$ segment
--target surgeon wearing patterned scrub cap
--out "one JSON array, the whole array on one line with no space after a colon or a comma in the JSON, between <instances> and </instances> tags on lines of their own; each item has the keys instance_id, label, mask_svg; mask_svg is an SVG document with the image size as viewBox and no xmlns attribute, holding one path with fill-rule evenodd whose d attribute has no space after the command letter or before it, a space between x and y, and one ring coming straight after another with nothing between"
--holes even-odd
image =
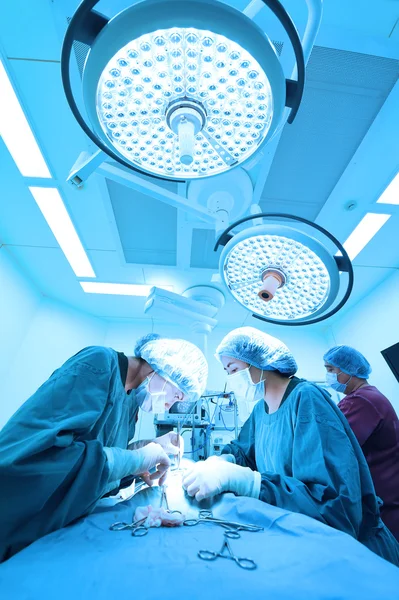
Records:
<instances>
[{"instance_id":1,"label":"surgeon wearing patterned scrub cap","mask_svg":"<svg viewBox=\"0 0 399 600\"><path fill-rule=\"evenodd\" d=\"M212 497L223 492L231 492L239 496L248 496L287 510L304 514L350 535L394 564L399 565L399 544L381 521L378 502L366 460L346 419L325 390L312 383L295 376L297 365L293 355L284 343L262 331L251 327L243 327L232 331L222 340L216 352L216 357L227 373L227 391L233 391L237 399L253 405L253 410L241 429L238 439L225 446L220 457L211 457L205 461L196 463L183 479L183 484L188 494L199 500Z\"/></svg>"}]
</instances>

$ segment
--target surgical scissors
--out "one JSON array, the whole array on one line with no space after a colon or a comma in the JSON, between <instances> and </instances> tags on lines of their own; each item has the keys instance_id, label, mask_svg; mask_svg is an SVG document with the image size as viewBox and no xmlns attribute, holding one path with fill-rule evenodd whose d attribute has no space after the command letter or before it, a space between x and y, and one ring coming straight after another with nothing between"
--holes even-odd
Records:
<instances>
[{"instance_id":1,"label":"surgical scissors","mask_svg":"<svg viewBox=\"0 0 399 600\"><path fill-rule=\"evenodd\" d=\"M148 534L148 528L144 524L146 517L132 523L121 522L117 522L110 526L110 531L118 531L129 530L132 532L132 536L137 537L141 537Z\"/></svg>"},{"instance_id":2,"label":"surgical scissors","mask_svg":"<svg viewBox=\"0 0 399 600\"><path fill-rule=\"evenodd\" d=\"M213 561L217 559L218 557L225 558L235 561L238 566L244 569L253 570L257 568L256 563L252 559L248 558L238 557L234 555L231 549L228 539L225 538L221 550L217 552L206 550L200 550L198 553L199 558L203 560ZM227 554L225 551L227 548Z\"/></svg>"}]
</instances>

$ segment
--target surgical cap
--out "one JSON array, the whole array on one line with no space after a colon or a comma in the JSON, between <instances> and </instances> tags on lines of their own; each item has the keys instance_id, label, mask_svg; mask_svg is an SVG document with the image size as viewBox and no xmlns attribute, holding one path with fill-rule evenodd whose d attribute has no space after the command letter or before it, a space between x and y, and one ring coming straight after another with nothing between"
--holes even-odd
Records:
<instances>
[{"instance_id":1,"label":"surgical cap","mask_svg":"<svg viewBox=\"0 0 399 600\"><path fill-rule=\"evenodd\" d=\"M325 362L330 364L338 368L343 372L349 375L364 379L368 378L372 370L370 364L360 352L349 346L342 345L331 348L323 357Z\"/></svg>"},{"instance_id":2,"label":"surgical cap","mask_svg":"<svg viewBox=\"0 0 399 600\"><path fill-rule=\"evenodd\" d=\"M221 342L216 351L216 357L220 360L220 356L228 356L243 361L264 371L278 371L283 374L292 375L297 371L297 364L292 354L285 344L279 340L257 329L250 327L244 327L233 330Z\"/></svg>"},{"instance_id":3,"label":"surgical cap","mask_svg":"<svg viewBox=\"0 0 399 600\"><path fill-rule=\"evenodd\" d=\"M175 339L163 338L155 334L150 334L137 342L134 353L136 357L141 358L147 362L155 372L169 381L192 400L196 400L204 393L206 385L208 373L208 367L207 362L203 354L199 348L190 342L180 339Z\"/></svg>"}]
</instances>

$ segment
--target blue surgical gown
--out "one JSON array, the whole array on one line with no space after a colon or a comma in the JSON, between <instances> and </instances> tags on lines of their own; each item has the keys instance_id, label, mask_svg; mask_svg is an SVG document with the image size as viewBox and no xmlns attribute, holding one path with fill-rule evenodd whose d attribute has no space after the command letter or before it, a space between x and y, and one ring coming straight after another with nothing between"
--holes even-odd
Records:
<instances>
[{"instance_id":1,"label":"blue surgical gown","mask_svg":"<svg viewBox=\"0 0 399 600\"><path fill-rule=\"evenodd\" d=\"M261 473L261 484L260 499L270 504L295 512L302 513L349 534L383 557L399 566L399 544L380 520L379 505L367 463L360 447L346 419L325 390L307 381L294 378L290 383L283 402L275 413L269 414L264 399L257 403L251 415L244 425L237 440L224 447L223 454L233 454L237 464L248 467Z\"/></svg>"},{"instance_id":2,"label":"blue surgical gown","mask_svg":"<svg viewBox=\"0 0 399 600\"><path fill-rule=\"evenodd\" d=\"M48 379L17 411L0 433L0 562L40 537L64 526L90 512L109 487L109 470L103 446L126 448L134 435L138 407L135 401L134 392L127 394L122 383L117 354L113 349L101 347L88 347L71 358Z\"/></svg>"}]
</instances>

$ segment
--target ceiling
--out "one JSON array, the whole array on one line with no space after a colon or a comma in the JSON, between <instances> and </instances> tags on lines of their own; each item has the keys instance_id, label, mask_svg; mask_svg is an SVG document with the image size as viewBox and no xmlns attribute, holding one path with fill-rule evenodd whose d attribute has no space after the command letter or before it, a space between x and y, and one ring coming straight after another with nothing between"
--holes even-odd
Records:
<instances>
[{"instance_id":1,"label":"ceiling","mask_svg":"<svg viewBox=\"0 0 399 600\"><path fill-rule=\"evenodd\" d=\"M388 212L393 216L354 261L355 287L346 309L352 306L399 267L399 207L374 204L398 168L399 110L399 24L399 3L393 0L370 0L365 4L363 0L325 0L323 21L307 69L307 80L303 102L295 122L289 126L246 167L253 183L255 199L266 212L284 212L307 218L325 227L343 242L367 211ZM65 100L60 75L60 51L67 22L79 3L75 0L8 0L2 8L0 24L0 51L33 131L96 273L98 281L162 285L173 285L175 292L181 293L192 285L209 284L218 270L218 257L213 251L215 232L211 224L188 212L160 200L146 186L150 178L143 178L140 191L96 172L79 190L65 181L80 152L95 150L75 121ZM90 314L109 319L144 318L144 298L85 294L28 189L29 179L22 177L0 137L0 239L43 295L59 300ZM293 68L289 45L277 24L264 8L255 19L275 42L286 70ZM228 299L218 318L221 324L241 324L249 315L232 300ZM306 16L306 1L286 0L284 4L302 32ZM103 0L98 6L106 13L126 6L126 0ZM164 190L185 196L187 185L156 181ZM242 10L247 2L229 2ZM346 209L349 200L356 205L352 211Z\"/></svg>"}]
</instances>

